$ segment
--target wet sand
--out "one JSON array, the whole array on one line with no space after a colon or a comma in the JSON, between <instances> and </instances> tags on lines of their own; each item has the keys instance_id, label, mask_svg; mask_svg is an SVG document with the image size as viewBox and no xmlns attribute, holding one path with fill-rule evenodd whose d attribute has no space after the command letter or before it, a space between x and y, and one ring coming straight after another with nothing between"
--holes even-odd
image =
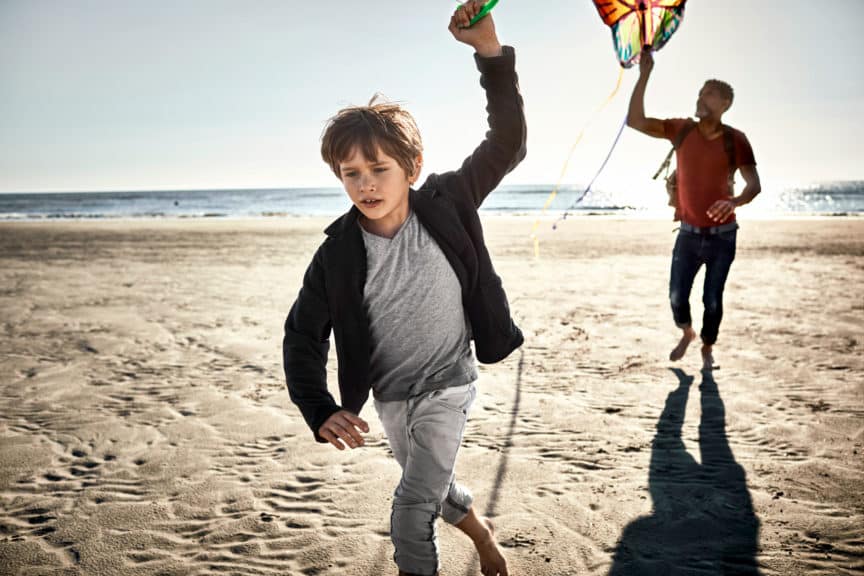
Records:
<instances>
[{"instance_id":1,"label":"wet sand","mask_svg":"<svg viewBox=\"0 0 864 576\"><path fill-rule=\"evenodd\" d=\"M589 218L570 218L553 231L546 221L540 228L540 259L534 258L528 217L487 217L487 240L527 343L502 364L481 367L480 393L470 418L456 473L475 491L477 509L493 516L513 575L626 574L854 574L864 569L864 218L743 222L725 298L726 315L714 354L720 369L703 375L697 345L677 364L667 358L677 339L666 298L673 235L671 222ZM316 444L286 392L281 367L281 326L327 220L319 219L203 220L1 223L0 233L0 573L33 575L280 574L395 574L388 531L390 496L400 475L370 404L362 414L373 426L365 448L347 453ZM458 531L439 522L443 576L479 574L474 550ZM691 298L698 331L701 313L701 272ZM330 378L335 383L335 360L331 351Z\"/></svg>"}]
</instances>

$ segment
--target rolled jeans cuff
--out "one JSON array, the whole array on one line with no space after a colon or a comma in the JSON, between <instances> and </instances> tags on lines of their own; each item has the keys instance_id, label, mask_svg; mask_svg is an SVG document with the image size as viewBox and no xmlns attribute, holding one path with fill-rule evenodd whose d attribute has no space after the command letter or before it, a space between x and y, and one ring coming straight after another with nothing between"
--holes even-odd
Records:
<instances>
[{"instance_id":1,"label":"rolled jeans cuff","mask_svg":"<svg viewBox=\"0 0 864 576\"><path fill-rule=\"evenodd\" d=\"M473 503L473 496L468 488L453 481L446 497L442 503L441 510L441 516L443 520L449 524L454 525L461 523L467 515Z\"/></svg>"}]
</instances>

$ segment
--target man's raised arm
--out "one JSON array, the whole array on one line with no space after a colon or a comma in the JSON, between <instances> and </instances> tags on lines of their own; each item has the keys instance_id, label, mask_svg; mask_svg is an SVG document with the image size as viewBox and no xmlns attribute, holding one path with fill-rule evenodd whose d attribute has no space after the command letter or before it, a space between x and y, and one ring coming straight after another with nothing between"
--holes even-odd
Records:
<instances>
[{"instance_id":1,"label":"man's raised arm","mask_svg":"<svg viewBox=\"0 0 864 576\"><path fill-rule=\"evenodd\" d=\"M655 118L648 118L645 116L644 101L645 92L650 75L653 68L653 56L648 48L643 50L640 60L640 75L632 93L629 108L627 122L628 126L650 136L657 138L664 138L665 136L663 121Z\"/></svg>"}]
</instances>

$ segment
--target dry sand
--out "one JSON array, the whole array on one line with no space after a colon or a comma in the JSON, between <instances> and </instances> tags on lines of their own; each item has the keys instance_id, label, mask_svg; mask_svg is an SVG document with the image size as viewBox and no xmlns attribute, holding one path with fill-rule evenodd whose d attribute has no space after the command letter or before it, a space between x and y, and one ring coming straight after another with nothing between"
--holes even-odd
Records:
<instances>
[{"instance_id":1,"label":"dry sand","mask_svg":"<svg viewBox=\"0 0 864 576\"><path fill-rule=\"evenodd\" d=\"M556 231L541 225L541 257L534 261L529 235L532 219L486 218L488 241L527 343L502 364L481 368L480 394L471 417L456 471L474 490L479 511L493 514L513 575L622 574L738 574L756 565L762 575L861 574L864 561L864 218L744 222L726 294L726 313L715 355L720 367L712 378L701 375L698 346L676 365L666 359L677 338L665 296L673 235L671 222L585 218L568 220ZM281 370L281 325L326 222L317 218L255 221L188 220L21 223L0 223L0 573L24 575L395 574L388 531L389 501L399 475L371 406L362 413L373 424L367 448L344 453L315 443L288 397ZM443 576L478 574L477 560L469 543L453 528L440 524ZM701 316L699 275L692 299L696 318Z\"/></svg>"}]
</instances>

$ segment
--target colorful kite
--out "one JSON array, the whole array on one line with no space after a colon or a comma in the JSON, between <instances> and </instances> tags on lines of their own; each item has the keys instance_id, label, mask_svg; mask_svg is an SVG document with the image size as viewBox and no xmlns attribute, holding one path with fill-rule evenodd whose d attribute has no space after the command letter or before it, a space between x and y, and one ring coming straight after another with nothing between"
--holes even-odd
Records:
<instances>
[{"instance_id":1,"label":"colorful kite","mask_svg":"<svg viewBox=\"0 0 864 576\"><path fill-rule=\"evenodd\" d=\"M558 181L546 201L541 212L545 213L556 197L574 150L582 138L586 127L612 100L620 87L624 72L623 68L630 68L639 61L642 50L647 45L652 52L662 48L678 28L683 18L685 0L594 0L594 4L605 24L611 27L615 49L622 68L619 73L615 88L605 101L588 120L570 150ZM626 126L626 115L609 151L599 169L584 190L563 213L553 225L553 229L557 228L557 223L567 218L570 212L590 191L607 164ZM540 222L539 218L535 221L531 236L534 241L534 249L535 257L539 257L539 242L535 232Z\"/></svg>"},{"instance_id":2,"label":"colorful kite","mask_svg":"<svg viewBox=\"0 0 864 576\"><path fill-rule=\"evenodd\" d=\"M638 62L643 46L650 46L653 52L662 48L675 32L683 19L685 0L594 0L594 4L605 24L611 27L615 51L622 67L629 68Z\"/></svg>"}]
</instances>

